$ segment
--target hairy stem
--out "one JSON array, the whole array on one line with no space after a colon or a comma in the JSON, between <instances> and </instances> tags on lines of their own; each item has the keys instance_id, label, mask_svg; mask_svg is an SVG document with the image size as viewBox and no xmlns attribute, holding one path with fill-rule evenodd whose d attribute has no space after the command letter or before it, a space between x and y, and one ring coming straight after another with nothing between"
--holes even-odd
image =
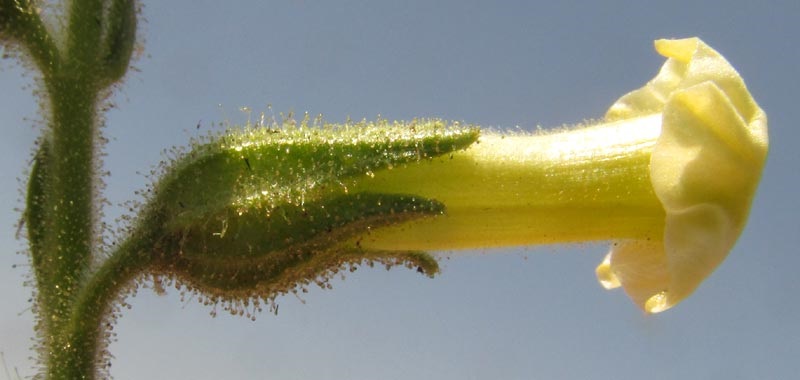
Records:
<instances>
[{"instance_id":1,"label":"hairy stem","mask_svg":"<svg viewBox=\"0 0 800 380\"><path fill-rule=\"evenodd\" d=\"M75 299L69 321L65 324L47 368L47 378L51 380L93 379L103 367L105 357L100 352L107 340L105 336L114 318L112 307L117 300L132 286L132 282L150 266L157 239L155 232L148 234L135 234L119 246L90 278Z\"/></svg>"},{"instance_id":2,"label":"hairy stem","mask_svg":"<svg viewBox=\"0 0 800 380\"><path fill-rule=\"evenodd\" d=\"M71 340L61 340L63 328L70 323L76 297L86 279L92 259L93 244L95 240L94 211L95 180L94 157L94 147L96 131L96 92L80 80L62 77L49 86L50 94L51 118L49 131L41 143L46 154L37 165L39 178L32 178L44 191L37 199L31 199L35 194L29 194L29 204L37 202L42 203L35 208L29 207L29 219L39 221L38 225L29 228L45 228L44 231L31 231L40 238L40 244L31 246L39 293L38 302L44 349L48 356L46 361L48 369L61 368L66 364L59 357L70 352Z\"/></svg>"},{"instance_id":3,"label":"hairy stem","mask_svg":"<svg viewBox=\"0 0 800 380\"><path fill-rule=\"evenodd\" d=\"M30 0L0 0L0 38L7 34L15 41L23 46L30 55L46 80L59 68L60 58L55 42L45 26L38 13Z\"/></svg>"}]
</instances>

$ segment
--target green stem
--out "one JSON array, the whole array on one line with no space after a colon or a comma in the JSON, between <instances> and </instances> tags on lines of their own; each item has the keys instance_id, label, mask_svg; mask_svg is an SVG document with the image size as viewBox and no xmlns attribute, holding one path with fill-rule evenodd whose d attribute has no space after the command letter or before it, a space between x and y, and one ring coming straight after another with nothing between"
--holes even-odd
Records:
<instances>
[{"instance_id":1,"label":"green stem","mask_svg":"<svg viewBox=\"0 0 800 380\"><path fill-rule=\"evenodd\" d=\"M11 43L19 43L25 48L43 74L49 110L48 128L44 131L34 163L29 184L25 215L31 241L31 258L37 284L38 326L42 340L41 347L47 378L70 379L89 379L96 374L102 320L108 316L112 299L119 291L119 286L140 270L134 253L111 257L97 273L90 274L96 240L96 149L98 130L98 104L102 99L104 88L124 75L135 38L135 4L132 0L111 6L112 23L104 19L104 0L74 0L68 3L69 12L63 57L40 18L34 2L27 0L0 0L0 37ZM101 44L104 25L109 26L105 45ZM152 243L146 240L138 240L139 244Z\"/></svg>"},{"instance_id":2,"label":"green stem","mask_svg":"<svg viewBox=\"0 0 800 380\"><path fill-rule=\"evenodd\" d=\"M131 287L134 280L148 269L152 261L154 248L157 240L155 232L148 235L134 234L113 253L91 277L75 300L69 322L65 324L47 365L47 379L52 380L93 379L99 375L98 371L105 368L101 365L106 358L100 353L107 341L105 335L114 316L112 309L115 302Z\"/></svg>"},{"instance_id":3,"label":"green stem","mask_svg":"<svg viewBox=\"0 0 800 380\"><path fill-rule=\"evenodd\" d=\"M41 151L45 153L37 165L38 178L32 178L31 190L40 189L42 194L29 193L29 203L42 202L35 208L29 208L28 219L38 221L37 225L29 228L47 228L36 232L40 244L31 244L31 253L36 273L41 334L48 370L62 368L64 363L59 358L73 342L61 339L64 329L69 326L75 305L75 300L84 285L92 262L93 247L95 240L95 173L94 148L97 124L96 105L98 96L94 88L76 76L58 76L48 83L51 113L50 127L43 137Z\"/></svg>"},{"instance_id":4,"label":"green stem","mask_svg":"<svg viewBox=\"0 0 800 380\"><path fill-rule=\"evenodd\" d=\"M20 42L31 56L46 80L56 71L59 66L60 60L59 53L54 40L48 31L30 0L0 0L0 38L5 33L9 33L13 38Z\"/></svg>"},{"instance_id":5,"label":"green stem","mask_svg":"<svg viewBox=\"0 0 800 380\"><path fill-rule=\"evenodd\" d=\"M45 298L44 302L54 310L42 316L55 322L66 316L69 303L91 262L92 245L94 241L94 208L93 204L95 189L94 146L96 122L95 107L96 94L79 81L65 79L50 87L52 116L49 138L41 143L48 145L47 167L46 204L47 221L45 225L49 227L41 251L33 254L47 257L42 261L49 274L42 280L40 291Z\"/></svg>"}]
</instances>

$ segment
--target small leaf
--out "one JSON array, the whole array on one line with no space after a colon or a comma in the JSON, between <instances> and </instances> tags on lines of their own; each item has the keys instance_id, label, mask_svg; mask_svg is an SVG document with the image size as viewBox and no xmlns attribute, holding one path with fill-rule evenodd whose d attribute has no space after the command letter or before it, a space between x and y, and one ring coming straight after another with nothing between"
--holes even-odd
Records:
<instances>
[{"instance_id":1,"label":"small leaf","mask_svg":"<svg viewBox=\"0 0 800 380\"><path fill-rule=\"evenodd\" d=\"M46 142L41 142L37 152L34 157L28 187L26 202L26 207L23 216L28 229L28 239L34 254L38 253L40 246L43 232L47 230L44 220L45 210L44 210L46 191L46 186L48 175L48 151Z\"/></svg>"}]
</instances>

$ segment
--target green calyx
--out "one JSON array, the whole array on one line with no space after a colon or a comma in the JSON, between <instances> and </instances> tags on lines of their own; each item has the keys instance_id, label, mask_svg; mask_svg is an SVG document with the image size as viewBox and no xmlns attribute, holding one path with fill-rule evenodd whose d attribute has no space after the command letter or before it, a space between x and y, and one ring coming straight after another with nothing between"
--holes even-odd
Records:
<instances>
[{"instance_id":1,"label":"green calyx","mask_svg":"<svg viewBox=\"0 0 800 380\"><path fill-rule=\"evenodd\" d=\"M248 128L227 134L195 148L166 169L163 178L154 188L154 195L138 228L160 230L151 272L173 277L186 286L216 300L270 299L311 282L324 283L326 277L344 268L366 261L392 265L401 263L431 276L439 270L435 261L425 253L367 250L359 246L358 237L368 235L371 229L442 214L446 207L438 201L408 194L388 194L350 191L349 187L362 177L371 176L373 171L392 168L451 153L468 147L478 139L478 129L432 120L407 123L378 122L310 127L304 121L300 127L286 123L278 129Z\"/></svg>"}]
</instances>

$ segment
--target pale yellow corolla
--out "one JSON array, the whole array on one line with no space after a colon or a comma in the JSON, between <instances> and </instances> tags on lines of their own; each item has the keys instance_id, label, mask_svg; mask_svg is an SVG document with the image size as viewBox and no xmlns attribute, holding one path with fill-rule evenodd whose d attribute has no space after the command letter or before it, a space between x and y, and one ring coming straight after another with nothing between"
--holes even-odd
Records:
<instances>
[{"instance_id":1,"label":"pale yellow corolla","mask_svg":"<svg viewBox=\"0 0 800 380\"><path fill-rule=\"evenodd\" d=\"M598 280L607 288L622 287L638 306L653 313L668 309L692 293L703 280L722 262L743 230L768 151L767 118L751 96L737 71L718 53L697 38L655 41L656 50L668 59L656 77L641 88L626 95L613 104L601 123L542 134L502 134L484 131L477 145L451 155L381 171L353 183L352 191L408 194L441 201L447 210L440 216L374 230L358 240L362 247L389 250L439 250L605 240L612 241L611 250L597 269Z\"/></svg>"}]
</instances>

